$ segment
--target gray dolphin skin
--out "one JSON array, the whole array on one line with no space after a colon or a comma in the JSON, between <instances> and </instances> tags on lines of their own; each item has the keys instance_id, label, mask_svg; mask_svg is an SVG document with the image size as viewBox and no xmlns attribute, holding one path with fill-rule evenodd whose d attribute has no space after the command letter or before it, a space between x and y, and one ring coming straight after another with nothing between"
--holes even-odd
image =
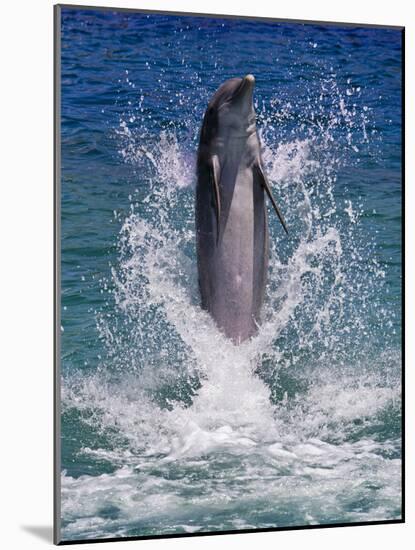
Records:
<instances>
[{"instance_id":1,"label":"gray dolphin skin","mask_svg":"<svg viewBox=\"0 0 415 550\"><path fill-rule=\"evenodd\" d=\"M221 85L211 99L206 110L201 130L197 164L196 208L196 242L201 306L210 313L220 330L237 345L256 334L258 329L267 278L269 250L268 222L265 201L266 192L286 232L286 225L271 193L270 187L262 166L259 140L256 128L256 118L253 103L254 77L249 74L243 78L232 78Z\"/></svg>"}]
</instances>

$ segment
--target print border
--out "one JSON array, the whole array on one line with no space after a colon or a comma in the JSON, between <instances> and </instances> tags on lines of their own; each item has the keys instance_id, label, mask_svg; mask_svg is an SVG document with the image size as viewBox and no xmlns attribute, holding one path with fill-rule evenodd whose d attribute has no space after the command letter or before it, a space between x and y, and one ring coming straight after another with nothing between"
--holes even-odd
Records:
<instances>
[{"instance_id":1,"label":"print border","mask_svg":"<svg viewBox=\"0 0 415 550\"><path fill-rule=\"evenodd\" d=\"M54 403L53 407L54 423L53 445L54 459L53 510L54 519L53 540L55 545L89 544L94 543L210 536L232 534L306 530L344 527L367 526L405 523L405 353L405 27L393 25L290 19L238 15L216 14L139 9L130 8L89 6L69 4L58 4L53 6L54 12L54 153L54 181L53 185L54 207L54 317ZM61 401L60 332L61 319L60 302L60 266L61 212L60 208L61 198L61 142L60 138L61 122L60 114L61 100L61 9L127 12L135 13L200 17L305 24L320 24L325 26L360 27L401 30L402 39L401 66L401 164L402 210L401 235L402 239L401 264L402 280L401 286L402 328L402 338L401 342L402 356L401 381L402 397L401 427L402 441L401 489L401 519L310 525L244 529L189 533L178 533L154 535L99 538L93 539L61 540Z\"/></svg>"}]
</instances>

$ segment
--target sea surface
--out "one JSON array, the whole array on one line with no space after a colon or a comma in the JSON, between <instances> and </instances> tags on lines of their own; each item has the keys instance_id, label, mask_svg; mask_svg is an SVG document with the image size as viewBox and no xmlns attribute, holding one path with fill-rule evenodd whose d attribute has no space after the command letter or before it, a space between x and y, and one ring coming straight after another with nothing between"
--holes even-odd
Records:
<instances>
[{"instance_id":1,"label":"sea surface","mask_svg":"<svg viewBox=\"0 0 415 550\"><path fill-rule=\"evenodd\" d=\"M61 103L61 508L63 540L142 536L390 520L401 518L401 240L402 189L401 168L401 30L395 29L162 15L62 8ZM225 339L200 305L195 254L195 160L202 117L210 97L225 79L250 73L256 77L255 106L266 171L290 232L286 238L276 216L270 212L270 269L261 327L257 336L237 347Z\"/></svg>"}]
</instances>

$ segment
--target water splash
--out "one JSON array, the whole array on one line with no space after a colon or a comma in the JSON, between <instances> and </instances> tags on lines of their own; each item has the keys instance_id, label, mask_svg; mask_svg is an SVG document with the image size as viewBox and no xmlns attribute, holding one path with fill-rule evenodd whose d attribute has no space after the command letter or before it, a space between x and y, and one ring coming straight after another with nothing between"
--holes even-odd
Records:
<instances>
[{"instance_id":1,"label":"water splash","mask_svg":"<svg viewBox=\"0 0 415 550\"><path fill-rule=\"evenodd\" d=\"M140 132L140 112L126 114L117 130L122 159L132 165L140 183L118 237L119 263L112 268L112 279L104 282L114 306L114 313L97 315L98 330L108 354L93 376L66 379L63 388L64 414L78 413L83 423L106 439L100 447L84 445L79 454L109 464L110 471L97 477L62 475L64 528L68 537L121 536L167 532L228 529L383 519L399 516L399 437L382 439L382 419L399 417L398 353L373 354L391 313L381 309L376 299L384 277L371 254L374 243L360 240L360 206L354 202L340 203L336 195L337 170L343 160L333 142L339 134L352 152L357 145L352 141L356 124L362 124L363 142L367 137L367 119L349 107L336 86L323 81L322 93L338 99L329 115L320 108L306 112L296 134L282 136L276 122L294 117L292 104L272 101L257 108L264 161L293 237L284 242L277 224L271 223L270 272L262 324L257 337L236 347L218 331L210 316L200 308L194 247L194 154L189 154L189 142L174 128L162 128L156 142ZM221 510L221 520L215 520L215 510ZM373 335L373 317L378 328Z\"/></svg>"}]
</instances>

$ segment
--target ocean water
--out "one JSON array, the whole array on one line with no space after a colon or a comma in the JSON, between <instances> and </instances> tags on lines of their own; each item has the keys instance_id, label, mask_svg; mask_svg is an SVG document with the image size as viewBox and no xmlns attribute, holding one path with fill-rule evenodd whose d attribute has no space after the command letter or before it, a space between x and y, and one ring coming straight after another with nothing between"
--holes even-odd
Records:
<instances>
[{"instance_id":1,"label":"ocean water","mask_svg":"<svg viewBox=\"0 0 415 550\"><path fill-rule=\"evenodd\" d=\"M63 540L158 535L390 520L401 518L401 34L400 30L161 15L63 8L61 72L61 387L61 511ZM249 73L256 76L255 105L265 167L290 232L288 239L270 211L270 269L261 327L258 336L238 347L225 339L199 305L194 228L195 162L201 120L209 98L224 79Z\"/></svg>"}]
</instances>

